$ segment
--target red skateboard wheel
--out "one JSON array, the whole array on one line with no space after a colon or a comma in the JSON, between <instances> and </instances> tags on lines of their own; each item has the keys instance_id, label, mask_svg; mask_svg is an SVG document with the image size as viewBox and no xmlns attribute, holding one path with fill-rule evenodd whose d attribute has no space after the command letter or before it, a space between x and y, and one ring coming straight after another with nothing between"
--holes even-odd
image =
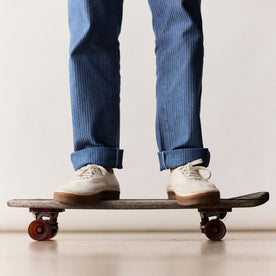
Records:
<instances>
[{"instance_id":1,"label":"red skateboard wheel","mask_svg":"<svg viewBox=\"0 0 276 276\"><path fill-rule=\"evenodd\" d=\"M52 233L51 226L47 221L40 219L39 220L35 220L29 225L28 232L31 238L38 241L43 241L49 239L50 236L51 238Z\"/></svg>"}]
</instances>

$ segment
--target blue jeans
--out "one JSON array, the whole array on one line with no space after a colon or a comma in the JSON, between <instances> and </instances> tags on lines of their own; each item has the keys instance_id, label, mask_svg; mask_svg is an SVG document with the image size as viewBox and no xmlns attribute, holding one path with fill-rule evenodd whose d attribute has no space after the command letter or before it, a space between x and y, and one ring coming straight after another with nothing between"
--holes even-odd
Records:
<instances>
[{"instance_id":1,"label":"blue jeans","mask_svg":"<svg viewBox=\"0 0 276 276\"><path fill-rule=\"evenodd\" d=\"M120 34L123 10L123 0L68 0L68 8L70 39L69 73L74 150L71 154L71 159L74 169L76 170L89 163L121 169L124 150L119 148L120 130L120 44L118 38ZM156 74L156 116L155 127L158 150L157 154L160 166L160 171L182 165L199 158L203 159L203 166L208 166L210 158L209 149L203 147L200 117L200 105L202 89L202 74L204 49L200 0L148 0L152 15L152 24L155 36Z\"/></svg>"}]
</instances>

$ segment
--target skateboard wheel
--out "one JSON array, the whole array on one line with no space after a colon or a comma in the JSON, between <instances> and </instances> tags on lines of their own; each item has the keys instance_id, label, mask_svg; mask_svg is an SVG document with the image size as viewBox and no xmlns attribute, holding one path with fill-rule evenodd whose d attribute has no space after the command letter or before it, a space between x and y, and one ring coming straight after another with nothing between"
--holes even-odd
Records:
<instances>
[{"instance_id":1,"label":"skateboard wheel","mask_svg":"<svg viewBox=\"0 0 276 276\"><path fill-rule=\"evenodd\" d=\"M212 219L214 220L210 220L205 226L204 232L207 237L211 240L214 241L218 241L222 239L225 235L226 233L226 228L224 224L221 220L217 219Z\"/></svg>"},{"instance_id":2,"label":"skateboard wheel","mask_svg":"<svg viewBox=\"0 0 276 276\"><path fill-rule=\"evenodd\" d=\"M49 238L52 234L52 231L51 226L48 222L41 219L37 220L35 220L29 225L28 232L31 238L38 241L43 241L49 239Z\"/></svg>"}]
</instances>

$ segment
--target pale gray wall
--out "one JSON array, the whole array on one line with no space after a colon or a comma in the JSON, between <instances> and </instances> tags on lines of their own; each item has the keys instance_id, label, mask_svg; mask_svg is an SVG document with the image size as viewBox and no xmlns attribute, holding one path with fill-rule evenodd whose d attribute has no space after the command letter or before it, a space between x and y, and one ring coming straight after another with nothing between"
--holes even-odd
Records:
<instances>
[{"instance_id":1,"label":"pale gray wall","mask_svg":"<svg viewBox=\"0 0 276 276\"><path fill-rule=\"evenodd\" d=\"M223 198L263 190L271 191L271 201L264 206L254 209L234 210L226 220L229 229L276 228L275 206L275 142L276 138L275 119L276 83L275 79L276 49L275 27L276 23L276 3L272 0L260 1L254 0L206 1L202 1L205 49L204 73L201 115L204 144L211 152L210 169L213 175L211 180L220 188ZM0 0L0 91L1 153L0 157L1 179L0 191L1 197L0 213L1 217L0 229L25 229L32 219L27 210L6 208L6 200L13 198L51 198L55 188L72 177L73 171L69 156L73 148L68 73L68 51L69 35L67 23L67 1L39 1L35 0L21 1ZM166 183L169 171L159 171L154 128L155 114L155 70L154 37L149 6L146 0L125 0L121 38L121 146L124 150L123 170L114 170L121 184L122 198L166 198ZM101 229L198 229L199 216L195 210L163 210L157 211L68 211L60 216L61 229L89 230Z\"/></svg>"}]
</instances>

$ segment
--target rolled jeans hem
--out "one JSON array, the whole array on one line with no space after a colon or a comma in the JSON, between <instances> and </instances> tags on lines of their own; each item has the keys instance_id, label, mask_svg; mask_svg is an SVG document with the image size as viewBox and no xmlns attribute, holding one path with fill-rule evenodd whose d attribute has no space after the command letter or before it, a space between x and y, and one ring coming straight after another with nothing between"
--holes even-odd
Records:
<instances>
[{"instance_id":1,"label":"rolled jeans hem","mask_svg":"<svg viewBox=\"0 0 276 276\"><path fill-rule=\"evenodd\" d=\"M71 155L71 160L75 171L76 170L77 170L84 166L88 164L94 164L103 166L108 167L122 169L123 149L116 148L102 147L90 147L78 151L74 151Z\"/></svg>"},{"instance_id":2,"label":"rolled jeans hem","mask_svg":"<svg viewBox=\"0 0 276 276\"><path fill-rule=\"evenodd\" d=\"M160 171L167 169L174 168L188 163L201 158L203 159L203 163L199 165L203 166L208 167L210 160L210 153L208 149L209 148L186 148L184 149L179 149L167 151L158 152L158 156L160 165Z\"/></svg>"}]
</instances>

